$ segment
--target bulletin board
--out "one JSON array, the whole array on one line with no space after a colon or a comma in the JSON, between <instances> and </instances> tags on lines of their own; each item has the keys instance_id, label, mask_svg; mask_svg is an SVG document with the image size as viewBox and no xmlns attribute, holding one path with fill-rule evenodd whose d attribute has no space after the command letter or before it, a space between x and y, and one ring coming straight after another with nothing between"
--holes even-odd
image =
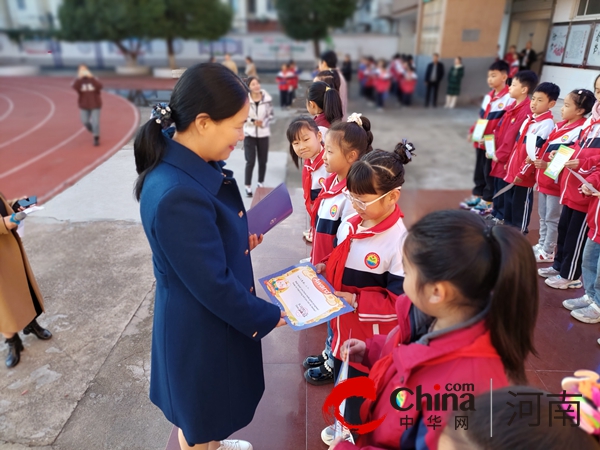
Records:
<instances>
[{"instance_id":1,"label":"bulletin board","mask_svg":"<svg viewBox=\"0 0 600 450\"><path fill-rule=\"evenodd\" d=\"M600 25L597 23L592 33L591 43L587 58L587 65L592 66L600 66Z\"/></svg>"},{"instance_id":2,"label":"bulletin board","mask_svg":"<svg viewBox=\"0 0 600 450\"><path fill-rule=\"evenodd\" d=\"M562 63L570 65L582 65L586 54L587 46L592 27L591 23L581 25L572 25L569 32L563 59Z\"/></svg>"},{"instance_id":3,"label":"bulletin board","mask_svg":"<svg viewBox=\"0 0 600 450\"><path fill-rule=\"evenodd\" d=\"M549 36L549 40L546 53L545 61L549 63L561 63L565 52L566 45L569 28L569 25L556 25L552 27Z\"/></svg>"}]
</instances>

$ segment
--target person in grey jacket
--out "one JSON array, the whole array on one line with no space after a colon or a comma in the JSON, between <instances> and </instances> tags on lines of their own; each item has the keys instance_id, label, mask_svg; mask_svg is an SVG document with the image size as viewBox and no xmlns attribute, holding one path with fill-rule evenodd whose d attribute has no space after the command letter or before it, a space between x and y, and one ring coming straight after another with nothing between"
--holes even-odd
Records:
<instances>
[{"instance_id":1,"label":"person in grey jacket","mask_svg":"<svg viewBox=\"0 0 600 450\"><path fill-rule=\"evenodd\" d=\"M258 156L258 183L257 187L262 187L264 182L268 157L268 153L270 130L270 122L273 116L272 98L269 93L262 89L258 78L254 77L249 77L246 82L250 90L249 97L250 109L248 118L244 126L244 149L246 162L245 171L245 191L248 198L253 196L251 185L252 176L257 156Z\"/></svg>"}]
</instances>

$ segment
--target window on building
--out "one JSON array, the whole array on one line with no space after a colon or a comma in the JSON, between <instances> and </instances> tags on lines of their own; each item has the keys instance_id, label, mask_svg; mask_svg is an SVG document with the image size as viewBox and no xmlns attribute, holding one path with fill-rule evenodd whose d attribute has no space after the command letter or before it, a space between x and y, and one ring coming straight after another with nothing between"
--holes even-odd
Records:
<instances>
[{"instance_id":1,"label":"window on building","mask_svg":"<svg viewBox=\"0 0 600 450\"><path fill-rule=\"evenodd\" d=\"M256 14L256 0L247 0L247 12L250 14Z\"/></svg>"},{"instance_id":2,"label":"window on building","mask_svg":"<svg viewBox=\"0 0 600 450\"><path fill-rule=\"evenodd\" d=\"M591 15L600 14L600 0L580 0L577 14L578 16Z\"/></svg>"},{"instance_id":3,"label":"window on building","mask_svg":"<svg viewBox=\"0 0 600 450\"><path fill-rule=\"evenodd\" d=\"M237 14L238 8L238 0L229 0L229 4L231 8L235 15L236 12Z\"/></svg>"},{"instance_id":4,"label":"window on building","mask_svg":"<svg viewBox=\"0 0 600 450\"><path fill-rule=\"evenodd\" d=\"M275 4L275 0L267 0L267 11L274 11L276 9Z\"/></svg>"},{"instance_id":5,"label":"window on building","mask_svg":"<svg viewBox=\"0 0 600 450\"><path fill-rule=\"evenodd\" d=\"M17 0L17 5L18 9L23 10L25 10L26 9L25 0Z\"/></svg>"}]
</instances>

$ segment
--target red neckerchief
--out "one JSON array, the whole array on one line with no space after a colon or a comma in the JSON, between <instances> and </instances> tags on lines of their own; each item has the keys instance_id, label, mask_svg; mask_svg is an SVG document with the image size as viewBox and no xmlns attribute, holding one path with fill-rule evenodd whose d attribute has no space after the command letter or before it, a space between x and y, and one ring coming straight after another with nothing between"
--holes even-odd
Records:
<instances>
[{"instance_id":1,"label":"red neckerchief","mask_svg":"<svg viewBox=\"0 0 600 450\"><path fill-rule=\"evenodd\" d=\"M547 144L548 144L555 139L559 137L563 134L572 130L584 124L586 119L582 117L578 120L570 124L566 121L561 122L557 123L556 130L552 131L547 140Z\"/></svg>"},{"instance_id":2,"label":"red neckerchief","mask_svg":"<svg viewBox=\"0 0 600 450\"><path fill-rule=\"evenodd\" d=\"M316 220L319 208L320 205L323 199L335 197L342 192L342 190L346 188L346 179L334 185L335 181L337 178L337 174L333 173L322 183L322 189L321 191L315 200L311 212L311 227L316 226Z\"/></svg>"},{"instance_id":3,"label":"red neckerchief","mask_svg":"<svg viewBox=\"0 0 600 450\"><path fill-rule=\"evenodd\" d=\"M303 181L303 189L305 196L305 203L307 210L311 202L311 198L310 193L312 185L312 173L320 168L323 164L323 158L324 148L322 145L322 148L318 155L311 162L310 159L305 160L304 164L304 168L307 172L307 175Z\"/></svg>"},{"instance_id":4,"label":"red neckerchief","mask_svg":"<svg viewBox=\"0 0 600 450\"><path fill-rule=\"evenodd\" d=\"M394 211L384 220L380 223L366 230L358 231L358 227L362 221L361 217L358 215L352 217L348 221L352 227L353 232L347 236L345 240L334 248L328 260L326 274L328 281L331 283L335 290L339 291L342 287L342 280L343 274L349 253L352 240L368 238L392 228L403 215L398 205L395 205Z\"/></svg>"},{"instance_id":5,"label":"red neckerchief","mask_svg":"<svg viewBox=\"0 0 600 450\"><path fill-rule=\"evenodd\" d=\"M487 94L491 96L491 100L490 101L486 107L486 109L482 118L485 119L487 118L491 109L492 105L492 103L502 97L508 93L508 86L506 86L498 93L494 90Z\"/></svg>"},{"instance_id":6,"label":"red neckerchief","mask_svg":"<svg viewBox=\"0 0 600 450\"><path fill-rule=\"evenodd\" d=\"M523 144L529 128L532 124L537 123L542 119L542 120L546 119L546 115L547 116L553 117L551 111L549 110L542 114L535 117L529 115L527 116L528 120L517 142L517 146Z\"/></svg>"},{"instance_id":7,"label":"red neckerchief","mask_svg":"<svg viewBox=\"0 0 600 450\"><path fill-rule=\"evenodd\" d=\"M518 104L514 103L514 106L511 105L510 109L507 110L494 134L499 136L504 133L504 128L509 124L511 116L516 114L516 112L530 102L526 99Z\"/></svg>"},{"instance_id":8,"label":"red neckerchief","mask_svg":"<svg viewBox=\"0 0 600 450\"><path fill-rule=\"evenodd\" d=\"M593 118L592 120L589 125L589 126L582 130L581 135L581 137L579 141L579 147L584 148L586 144L589 135L591 131L594 126L600 123L600 119L594 120Z\"/></svg>"}]
</instances>

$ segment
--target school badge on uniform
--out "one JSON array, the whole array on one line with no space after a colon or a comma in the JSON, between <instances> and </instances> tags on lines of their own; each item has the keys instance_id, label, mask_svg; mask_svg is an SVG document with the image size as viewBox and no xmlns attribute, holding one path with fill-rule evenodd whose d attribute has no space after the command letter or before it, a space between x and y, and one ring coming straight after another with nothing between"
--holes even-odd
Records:
<instances>
[{"instance_id":1,"label":"school badge on uniform","mask_svg":"<svg viewBox=\"0 0 600 450\"><path fill-rule=\"evenodd\" d=\"M499 103L498 106L499 109L501 109L505 106L504 105L503 103Z\"/></svg>"},{"instance_id":2,"label":"school badge on uniform","mask_svg":"<svg viewBox=\"0 0 600 450\"><path fill-rule=\"evenodd\" d=\"M338 211L338 207L339 206L335 205L331 207L330 212L331 217L334 218L336 215Z\"/></svg>"},{"instance_id":3,"label":"school badge on uniform","mask_svg":"<svg viewBox=\"0 0 600 450\"><path fill-rule=\"evenodd\" d=\"M379 255L373 252L372 252L368 254L367 254L364 261L365 261L366 266L371 269L376 269L380 264L380 259Z\"/></svg>"},{"instance_id":4,"label":"school badge on uniform","mask_svg":"<svg viewBox=\"0 0 600 450\"><path fill-rule=\"evenodd\" d=\"M563 135L561 139L561 143L562 141L563 143L568 141L569 137L569 135L567 134L565 135Z\"/></svg>"}]
</instances>

